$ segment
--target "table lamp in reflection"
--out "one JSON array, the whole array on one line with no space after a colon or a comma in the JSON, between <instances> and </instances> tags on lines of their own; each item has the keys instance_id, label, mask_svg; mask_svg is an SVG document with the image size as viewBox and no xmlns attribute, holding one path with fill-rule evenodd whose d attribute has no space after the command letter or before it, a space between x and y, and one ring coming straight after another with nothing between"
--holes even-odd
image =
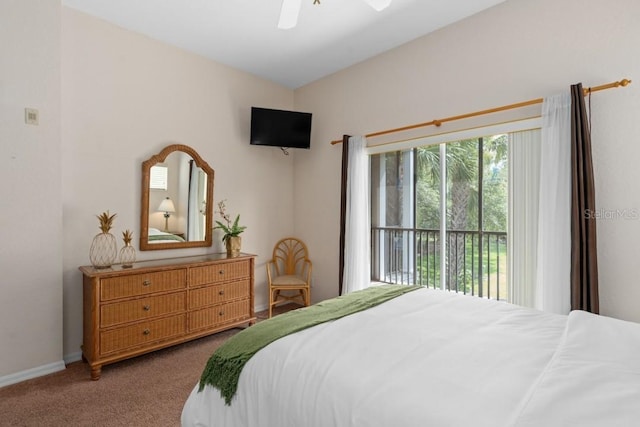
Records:
<instances>
[{"instance_id":1,"label":"table lamp in reflection","mask_svg":"<svg viewBox=\"0 0 640 427\"><path fill-rule=\"evenodd\" d=\"M175 212L175 208L174 204L170 198L166 197L160 204L157 209L157 211L164 212L165 223L164 232L169 232L168 227L168 222L170 215L170 214Z\"/></svg>"}]
</instances>

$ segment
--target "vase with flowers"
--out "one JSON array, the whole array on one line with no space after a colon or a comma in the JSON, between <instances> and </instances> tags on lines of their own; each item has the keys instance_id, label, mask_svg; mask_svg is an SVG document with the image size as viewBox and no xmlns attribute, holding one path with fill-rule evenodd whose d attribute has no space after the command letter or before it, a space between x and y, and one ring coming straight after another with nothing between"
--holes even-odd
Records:
<instances>
[{"instance_id":1,"label":"vase with flowers","mask_svg":"<svg viewBox=\"0 0 640 427\"><path fill-rule=\"evenodd\" d=\"M241 237L240 235L247 227L239 225L240 214L236 216L234 221L231 221L231 217L226 211L226 200L221 200L218 204L218 209L216 212L220 214L224 222L217 220L215 221L217 225L214 229L222 229L223 233L222 240L225 244L228 256L236 256L239 254L241 247Z\"/></svg>"}]
</instances>

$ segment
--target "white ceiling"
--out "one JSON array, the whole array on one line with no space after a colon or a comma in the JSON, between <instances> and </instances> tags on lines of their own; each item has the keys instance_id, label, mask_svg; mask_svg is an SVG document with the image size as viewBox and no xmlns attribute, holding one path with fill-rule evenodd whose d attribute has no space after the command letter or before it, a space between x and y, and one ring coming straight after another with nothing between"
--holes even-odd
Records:
<instances>
[{"instance_id":1,"label":"white ceiling","mask_svg":"<svg viewBox=\"0 0 640 427\"><path fill-rule=\"evenodd\" d=\"M148 36L270 80L294 89L395 47L504 1L500 0L394 0L387 9L377 12L361 0L321 0L321 5L313 5L313 0L303 0L297 27L285 31L277 28L282 0L63 0L64 5L95 16L119 26Z\"/></svg>"}]
</instances>

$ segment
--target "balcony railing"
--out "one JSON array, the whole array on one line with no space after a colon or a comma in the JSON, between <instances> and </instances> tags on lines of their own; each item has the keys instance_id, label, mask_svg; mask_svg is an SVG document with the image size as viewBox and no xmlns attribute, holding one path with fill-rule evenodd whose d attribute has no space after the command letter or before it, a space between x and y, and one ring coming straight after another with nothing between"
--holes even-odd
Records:
<instances>
[{"instance_id":1,"label":"balcony railing","mask_svg":"<svg viewBox=\"0 0 640 427\"><path fill-rule=\"evenodd\" d=\"M442 280L446 289L457 292L506 301L508 294L507 271L507 232L469 231L446 230L445 258L443 263L439 230L386 227L372 227L372 236L371 243L372 249L371 278L375 281L403 284L417 284L434 288L441 288ZM443 278L442 264L444 264L446 276Z\"/></svg>"}]
</instances>

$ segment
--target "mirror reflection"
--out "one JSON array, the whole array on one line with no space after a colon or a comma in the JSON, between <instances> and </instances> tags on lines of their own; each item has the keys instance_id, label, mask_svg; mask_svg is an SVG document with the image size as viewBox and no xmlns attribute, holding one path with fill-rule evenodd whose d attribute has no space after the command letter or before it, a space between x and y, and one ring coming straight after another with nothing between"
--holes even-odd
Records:
<instances>
[{"instance_id":1,"label":"mirror reflection","mask_svg":"<svg viewBox=\"0 0 640 427\"><path fill-rule=\"evenodd\" d=\"M198 155L192 148L182 145L173 145L165 148L162 152L143 163L143 183L140 250L171 249L183 247L211 246L213 183L213 170Z\"/></svg>"}]
</instances>

